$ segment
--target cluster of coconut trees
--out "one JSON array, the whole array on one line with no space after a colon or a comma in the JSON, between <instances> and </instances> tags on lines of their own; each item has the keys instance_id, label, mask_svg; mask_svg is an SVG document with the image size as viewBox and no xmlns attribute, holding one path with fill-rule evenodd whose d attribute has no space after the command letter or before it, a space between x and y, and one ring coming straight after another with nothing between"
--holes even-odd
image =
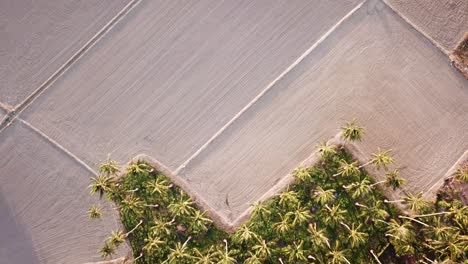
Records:
<instances>
[{"instance_id":1,"label":"cluster of coconut trees","mask_svg":"<svg viewBox=\"0 0 468 264\"><path fill-rule=\"evenodd\" d=\"M346 147L323 143L318 145L321 161L313 167L297 169L294 174L296 182L274 198L254 204L251 218L234 233L229 234L217 229L206 215L198 209L186 193L144 162L138 161L132 163L122 174L117 163L109 159L101 165L100 175L92 179L91 192L113 201L120 213L125 230L114 230L104 242L100 251L103 257L111 257L126 239L130 242L136 263L397 263L404 261L411 263L459 263L467 260L468 242L467 230L468 224L468 208L452 195L444 195L434 204L424 200L422 194L409 193L400 200L388 201L380 191L381 187L393 190L401 187L404 182L395 166L390 150L379 150L370 156L368 161L360 164L346 151ZM342 127L342 137L346 143L361 141L365 131L353 121ZM381 181L373 182L364 169L371 165L382 174ZM99 219L102 215L101 205L93 205L88 212L90 219ZM461 181L467 181L466 168L460 168L455 179ZM403 214L396 208L397 204L408 208L412 214Z\"/></svg>"}]
</instances>

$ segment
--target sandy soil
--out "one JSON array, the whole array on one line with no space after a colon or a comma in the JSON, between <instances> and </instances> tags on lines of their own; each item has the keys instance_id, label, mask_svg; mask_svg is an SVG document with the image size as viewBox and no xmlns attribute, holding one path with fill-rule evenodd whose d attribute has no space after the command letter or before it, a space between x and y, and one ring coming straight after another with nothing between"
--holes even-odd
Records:
<instances>
[{"instance_id":1,"label":"sandy soil","mask_svg":"<svg viewBox=\"0 0 468 264\"><path fill-rule=\"evenodd\" d=\"M30 107L24 117L68 149L90 164L96 163L111 152L114 158L125 161L139 153L146 153L156 158L172 169L177 168L275 78L353 7L357 1L325 0L311 2L302 0L288 1L228 1L206 0L202 1L147 1L140 4L65 75Z\"/></svg>"},{"instance_id":2,"label":"sandy soil","mask_svg":"<svg viewBox=\"0 0 468 264\"><path fill-rule=\"evenodd\" d=\"M393 148L403 176L408 179L405 189L415 192L427 190L439 181L446 172L468 147L468 83L462 76L449 66L445 56L437 50L423 37L382 4L371 4L363 7L278 84L263 97L186 167L181 174L224 215L231 220L237 216L310 154L319 140L335 135L339 126L346 120L357 117L368 130L365 141L359 145L362 152L369 154L379 148Z\"/></svg>"},{"instance_id":3,"label":"sandy soil","mask_svg":"<svg viewBox=\"0 0 468 264\"><path fill-rule=\"evenodd\" d=\"M122 9L129 0L76 1L72 0L38 0L34 1L18 0L6 0L0 2L0 102L15 106L25 99L29 94L35 90L56 71L115 15Z\"/></svg>"},{"instance_id":4,"label":"sandy soil","mask_svg":"<svg viewBox=\"0 0 468 264\"><path fill-rule=\"evenodd\" d=\"M464 0L385 0L390 4L400 13L404 16L416 26L444 48L449 51L453 50L458 42L462 37L465 32L468 32L468 1Z\"/></svg>"},{"instance_id":5,"label":"sandy soil","mask_svg":"<svg viewBox=\"0 0 468 264\"><path fill-rule=\"evenodd\" d=\"M116 217L113 217L109 206L104 207L102 220L88 220L86 212L91 205L97 202L97 197L91 197L87 188L91 173L84 169L62 152L21 122L16 122L0 134L0 213L0 263L79 263L101 260L97 252L105 238L118 226ZM128 249L124 244L122 250L118 252L122 257Z\"/></svg>"}]
</instances>

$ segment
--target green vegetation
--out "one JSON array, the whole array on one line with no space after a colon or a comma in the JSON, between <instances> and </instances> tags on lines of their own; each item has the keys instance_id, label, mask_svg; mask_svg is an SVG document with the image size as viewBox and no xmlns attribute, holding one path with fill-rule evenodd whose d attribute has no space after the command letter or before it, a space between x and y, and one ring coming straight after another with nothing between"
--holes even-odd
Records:
<instances>
[{"instance_id":1,"label":"green vegetation","mask_svg":"<svg viewBox=\"0 0 468 264\"><path fill-rule=\"evenodd\" d=\"M100 251L103 257L113 256L116 248L128 238L137 263L405 263L460 263L467 260L468 242L467 230L468 224L468 208L458 200L446 195L441 197L435 205L422 199L422 194L410 194L398 201L387 201L377 187L383 184L394 189L398 188L405 182L398 174L398 170L390 169L394 162L389 151L379 151L371 156L368 162L360 165L343 149L323 142L318 148L322 158L314 167L297 169L294 174L296 183L274 198L254 205L251 218L232 235L217 229L206 215L198 209L189 196L162 174L154 170L144 161L132 162L121 177L117 177L119 169L116 163L109 160L101 166L101 175L92 180L91 192L105 195L117 205L126 231L116 229L104 243ZM343 136L346 141L361 141L364 130L353 121L343 128ZM385 180L374 183L364 170L366 166L374 166L386 176ZM404 215L392 206L394 202L401 202L413 211L413 215ZM100 218L100 207L93 206L88 212L90 218ZM457 177L463 180L467 175L462 173Z\"/></svg>"}]
</instances>

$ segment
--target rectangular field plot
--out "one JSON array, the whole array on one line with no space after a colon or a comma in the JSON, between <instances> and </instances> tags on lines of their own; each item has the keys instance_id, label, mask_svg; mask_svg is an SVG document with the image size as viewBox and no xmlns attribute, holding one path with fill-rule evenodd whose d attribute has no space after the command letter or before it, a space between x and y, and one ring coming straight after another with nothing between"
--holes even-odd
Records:
<instances>
[{"instance_id":1,"label":"rectangular field plot","mask_svg":"<svg viewBox=\"0 0 468 264\"><path fill-rule=\"evenodd\" d=\"M13 0L9 1L0 1L0 102L14 107L25 99L76 53L103 27L116 15L123 9L130 0L110 0L88 1L62 0L38 0L34 1L20 0Z\"/></svg>"},{"instance_id":2,"label":"rectangular field plot","mask_svg":"<svg viewBox=\"0 0 468 264\"><path fill-rule=\"evenodd\" d=\"M136 154L147 153L173 169L178 167L254 98L356 5L358 1L329 0L311 1L300 0L288 1L228 1L204 0L200 1L143 1L120 22L89 52L68 71L29 108L23 116L27 120L88 163L95 164L110 152L116 160L125 161Z\"/></svg>"},{"instance_id":3,"label":"rectangular field plot","mask_svg":"<svg viewBox=\"0 0 468 264\"><path fill-rule=\"evenodd\" d=\"M29 127L17 121L0 134L0 233L0 263L81 263L101 260L98 250L111 231L118 228L116 219L112 215L109 207L103 199L103 219L97 220L90 220L87 216L87 211L92 204L98 203L97 196L92 197L88 194L91 174ZM129 251L125 244L115 256L123 256Z\"/></svg>"},{"instance_id":4,"label":"rectangular field plot","mask_svg":"<svg viewBox=\"0 0 468 264\"><path fill-rule=\"evenodd\" d=\"M356 118L367 130L364 141L356 144L363 153L370 154L380 147L384 149L393 148L402 176L408 179L403 189L414 192L426 191L441 180L446 172L468 148L468 82L448 64L447 58L422 36L383 5L366 4L320 45L301 63L237 120L192 161L179 175L184 178L227 219L233 220L312 153L320 139L329 139L339 132L338 128L346 121ZM382 175L374 175L379 179Z\"/></svg>"}]
</instances>

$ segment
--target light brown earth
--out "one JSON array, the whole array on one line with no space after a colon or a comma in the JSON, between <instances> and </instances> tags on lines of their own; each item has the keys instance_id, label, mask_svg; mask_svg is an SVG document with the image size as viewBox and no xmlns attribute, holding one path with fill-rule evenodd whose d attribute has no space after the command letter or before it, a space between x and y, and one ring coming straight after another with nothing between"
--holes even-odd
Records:
<instances>
[{"instance_id":1,"label":"light brown earth","mask_svg":"<svg viewBox=\"0 0 468 264\"><path fill-rule=\"evenodd\" d=\"M339 20L355 6L356 1L329 0L311 1L296 0L292 1L231 1L206 0L202 1L149 1L141 3L66 74L44 93L22 116L89 164L95 164L111 153L114 158L124 162L137 154L144 153L154 157L173 170L182 164L305 51Z\"/></svg>"},{"instance_id":2,"label":"light brown earth","mask_svg":"<svg viewBox=\"0 0 468 264\"><path fill-rule=\"evenodd\" d=\"M277 191L286 180L285 176L311 155L320 139L329 139L335 136L342 123L356 116L368 132L363 143L352 149L358 158L381 147L394 149L402 174L408 178L405 189L410 191L429 190L429 198L442 183L444 175L468 148L468 81L450 66L448 59L434 44L379 0L370 0L361 6L358 0L272 1L147 1L143 0L105 31L102 27L114 17L107 12L122 13L124 1L86 5L72 20L83 18L69 27L81 29L65 36L41 34L30 43L38 53L17 52L32 58L11 62L0 51L0 65L6 65L8 76L0 75L0 101L13 106L29 98L12 116L12 122L0 124L0 209L9 215L0 222L0 232L11 234L11 245L0 251L0 259L32 263L73 263L95 261L104 237L117 225L109 215L97 225L86 219L86 210L96 200L88 195L89 178L108 152L122 163L135 156L148 158L178 180L226 225L233 224L251 204L273 188ZM454 9L436 5L429 5L452 14L431 27L446 26L448 34L440 39L452 41L456 34L457 16L465 8L463 4ZM36 17L40 21L41 15L68 26L68 12L55 18L39 5ZM28 35L43 28L21 27ZM439 35L427 30L423 33L434 40ZM50 85L41 86L42 78L51 78ZM79 56L68 50L81 46ZM0 25L0 48L5 33ZM70 61L70 66L60 68L62 61ZM15 14L21 14L27 5L22 5ZM91 31L104 33L95 38ZM63 70L63 74L53 74L58 68ZM444 49L442 40L434 43ZM52 22L50 33L57 25ZM39 66L29 65L37 60Z\"/></svg>"},{"instance_id":3,"label":"light brown earth","mask_svg":"<svg viewBox=\"0 0 468 264\"><path fill-rule=\"evenodd\" d=\"M0 263L80 263L100 260L98 250L111 231L119 227L119 220L115 217L115 213L104 200L99 203L103 205L103 215L105 220L88 220L86 212L92 204L98 204L98 197L90 197L88 187L90 178L92 174L51 144L43 137L22 122L15 122L0 134L0 151L2 155L0 161L1 174L0 181L0 233ZM117 254L124 255L128 248L125 244Z\"/></svg>"},{"instance_id":4,"label":"light brown earth","mask_svg":"<svg viewBox=\"0 0 468 264\"><path fill-rule=\"evenodd\" d=\"M0 102L14 107L23 101L76 53L131 0L110 0L88 1L62 0L37 0L33 1L21 0L1 0L0 6Z\"/></svg>"},{"instance_id":5,"label":"light brown earth","mask_svg":"<svg viewBox=\"0 0 468 264\"><path fill-rule=\"evenodd\" d=\"M387 2L414 25L425 34L431 38L444 49L448 52L454 49L456 45L468 30L468 1L464 0L384 0Z\"/></svg>"}]
</instances>

